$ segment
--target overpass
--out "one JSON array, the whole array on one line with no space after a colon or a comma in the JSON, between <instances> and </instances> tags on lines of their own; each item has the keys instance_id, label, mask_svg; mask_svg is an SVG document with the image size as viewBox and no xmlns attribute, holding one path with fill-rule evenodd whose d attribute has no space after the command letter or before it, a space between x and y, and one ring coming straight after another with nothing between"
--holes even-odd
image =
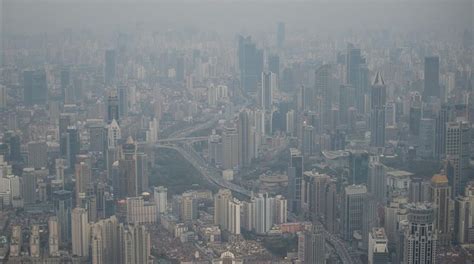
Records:
<instances>
[{"instance_id":1,"label":"overpass","mask_svg":"<svg viewBox=\"0 0 474 264\"><path fill-rule=\"evenodd\" d=\"M176 151L186 159L192 166L196 168L205 179L215 185L221 188L225 188L249 198L251 197L251 192L243 187L223 179L219 170L211 166L198 154L193 150L192 151L192 146L186 144L184 148L174 145L170 145L156 144L155 147L158 148L163 148L172 149Z\"/></svg>"},{"instance_id":2,"label":"overpass","mask_svg":"<svg viewBox=\"0 0 474 264\"><path fill-rule=\"evenodd\" d=\"M206 141L208 140L208 137L180 137L176 138L170 138L160 139L155 142L165 144L168 143L193 143L197 142Z\"/></svg>"}]
</instances>

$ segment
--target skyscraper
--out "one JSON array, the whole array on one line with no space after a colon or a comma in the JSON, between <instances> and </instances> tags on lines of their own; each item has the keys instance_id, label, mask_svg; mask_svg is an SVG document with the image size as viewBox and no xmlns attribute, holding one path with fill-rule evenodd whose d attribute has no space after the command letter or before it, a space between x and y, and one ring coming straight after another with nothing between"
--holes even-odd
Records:
<instances>
[{"instance_id":1,"label":"skyscraper","mask_svg":"<svg viewBox=\"0 0 474 264\"><path fill-rule=\"evenodd\" d=\"M149 181L148 174L148 157L146 153L145 154L143 150L138 150L136 154L136 163L137 181L137 185L138 193L141 193L147 191L149 187L148 185Z\"/></svg>"},{"instance_id":2,"label":"skyscraper","mask_svg":"<svg viewBox=\"0 0 474 264\"><path fill-rule=\"evenodd\" d=\"M434 223L434 209L432 205L428 203L407 204L408 212L408 227L405 231L404 236L404 263L410 264L421 263L436 263L437 238Z\"/></svg>"},{"instance_id":3,"label":"skyscraper","mask_svg":"<svg viewBox=\"0 0 474 264\"><path fill-rule=\"evenodd\" d=\"M72 254L76 256L83 257L89 256L90 230L88 219L88 215L86 209L82 208L74 208L71 214L72 240Z\"/></svg>"},{"instance_id":4,"label":"skyscraper","mask_svg":"<svg viewBox=\"0 0 474 264\"><path fill-rule=\"evenodd\" d=\"M364 204L366 203L367 197L367 188L363 185L350 185L344 188L344 192L343 217L343 227L344 236L346 240L352 240L354 231L362 231L363 225Z\"/></svg>"},{"instance_id":5,"label":"skyscraper","mask_svg":"<svg viewBox=\"0 0 474 264\"><path fill-rule=\"evenodd\" d=\"M128 106L129 103L128 102L129 98L128 93L128 89L127 85L118 85L117 87L118 107L119 112L119 116L123 116L127 115L129 107Z\"/></svg>"},{"instance_id":6,"label":"skyscraper","mask_svg":"<svg viewBox=\"0 0 474 264\"><path fill-rule=\"evenodd\" d=\"M361 50L354 47L354 45L349 43L347 46L346 63L346 83L352 85L355 89L355 93L356 107L359 113L363 113L364 107L364 96L366 92L367 87L366 81L368 73L364 64L366 63L365 59L361 55Z\"/></svg>"},{"instance_id":7,"label":"skyscraper","mask_svg":"<svg viewBox=\"0 0 474 264\"><path fill-rule=\"evenodd\" d=\"M119 239L121 230L119 227L118 219L114 216L99 221L93 224L91 228L91 242L92 262L97 264L118 263L122 263L120 257L121 251L121 244Z\"/></svg>"},{"instance_id":8,"label":"skyscraper","mask_svg":"<svg viewBox=\"0 0 474 264\"><path fill-rule=\"evenodd\" d=\"M443 105L442 106L438 113L436 117L435 126L435 131L434 150L435 158L439 159L443 158L445 154L446 140L446 126L449 121L449 114L450 110L448 105Z\"/></svg>"},{"instance_id":9,"label":"skyscraper","mask_svg":"<svg viewBox=\"0 0 474 264\"><path fill-rule=\"evenodd\" d=\"M430 190L431 196L431 201L436 208L435 213L435 229L437 232L438 245L443 246L447 246L450 244L452 237L452 229L453 225L451 215L452 208L451 191L451 187L449 186L448 179L446 175L440 174L435 174L431 180L431 186Z\"/></svg>"},{"instance_id":10,"label":"skyscraper","mask_svg":"<svg viewBox=\"0 0 474 264\"><path fill-rule=\"evenodd\" d=\"M330 114L332 106L333 97L332 92L330 88L330 65L326 64L318 68L315 73L315 95L321 97L322 109L322 122L324 127L329 127L330 121Z\"/></svg>"},{"instance_id":11,"label":"skyscraper","mask_svg":"<svg viewBox=\"0 0 474 264\"><path fill-rule=\"evenodd\" d=\"M154 198L158 213L165 213L167 209L167 188L166 188L162 186L157 186L159 187L154 187Z\"/></svg>"},{"instance_id":12,"label":"skyscraper","mask_svg":"<svg viewBox=\"0 0 474 264\"><path fill-rule=\"evenodd\" d=\"M439 57L435 56L431 57L426 57L424 63L424 84L423 97L423 101L427 101L431 96L435 97L440 98L441 94L441 91L439 83Z\"/></svg>"},{"instance_id":13,"label":"skyscraper","mask_svg":"<svg viewBox=\"0 0 474 264\"><path fill-rule=\"evenodd\" d=\"M120 114L119 107L119 103L118 96L116 92L117 91L113 91L109 92L107 100L107 123L109 124L115 119L118 123L119 121Z\"/></svg>"},{"instance_id":14,"label":"skyscraper","mask_svg":"<svg viewBox=\"0 0 474 264\"><path fill-rule=\"evenodd\" d=\"M251 150L250 145L250 125L249 114L246 110L239 112L238 125L238 139L239 146L238 150L239 154L239 166L244 167L250 165L252 158Z\"/></svg>"},{"instance_id":15,"label":"skyscraper","mask_svg":"<svg viewBox=\"0 0 474 264\"><path fill-rule=\"evenodd\" d=\"M303 164L303 157L300 151L291 147L290 152L290 163L288 169L288 183L289 205L289 210L294 213L300 212L301 206L301 195L303 172L304 171Z\"/></svg>"},{"instance_id":16,"label":"skyscraper","mask_svg":"<svg viewBox=\"0 0 474 264\"><path fill-rule=\"evenodd\" d=\"M105 70L104 68L105 75L104 79L106 84L111 85L115 82L116 68L116 51L112 49L105 51Z\"/></svg>"},{"instance_id":17,"label":"skyscraper","mask_svg":"<svg viewBox=\"0 0 474 264\"><path fill-rule=\"evenodd\" d=\"M421 157L425 159L431 159L434 157L435 135L435 121L434 119L426 118L422 118L420 121L420 125L419 138L420 140L419 147L417 150L417 154Z\"/></svg>"},{"instance_id":18,"label":"skyscraper","mask_svg":"<svg viewBox=\"0 0 474 264\"><path fill-rule=\"evenodd\" d=\"M371 118L370 122L371 130L371 146L376 147L385 147L385 113L386 91L386 87L382 77L379 72L377 73L371 91Z\"/></svg>"},{"instance_id":19,"label":"skyscraper","mask_svg":"<svg viewBox=\"0 0 474 264\"><path fill-rule=\"evenodd\" d=\"M123 227L120 235L120 239L122 242L122 244L120 253L122 261L119 263L148 263L149 258L151 253L150 248L150 236L145 226L141 225L129 225Z\"/></svg>"},{"instance_id":20,"label":"skyscraper","mask_svg":"<svg viewBox=\"0 0 474 264\"><path fill-rule=\"evenodd\" d=\"M35 168L40 169L38 168L43 168L47 167L48 160L47 149L47 145L45 141L33 141L28 143L27 148L28 146L28 167Z\"/></svg>"},{"instance_id":21,"label":"skyscraper","mask_svg":"<svg viewBox=\"0 0 474 264\"><path fill-rule=\"evenodd\" d=\"M40 242L39 225L35 224L34 223L31 227L31 232L29 238L29 248L30 256L33 258L39 258L41 253L40 246Z\"/></svg>"},{"instance_id":22,"label":"skyscraper","mask_svg":"<svg viewBox=\"0 0 474 264\"><path fill-rule=\"evenodd\" d=\"M242 157L240 155L240 150L243 146L240 146L240 141L244 138L240 138L241 135L237 133L236 129L233 127L225 127L222 135L223 161L223 169L233 169L239 165L239 161ZM241 134L245 136L245 133Z\"/></svg>"},{"instance_id":23,"label":"skyscraper","mask_svg":"<svg viewBox=\"0 0 474 264\"><path fill-rule=\"evenodd\" d=\"M273 106L273 92L276 87L276 76L274 73L270 72L262 72L261 79L261 87L260 87L258 96L259 100L259 105L263 110L267 111L271 111Z\"/></svg>"},{"instance_id":24,"label":"skyscraper","mask_svg":"<svg viewBox=\"0 0 474 264\"><path fill-rule=\"evenodd\" d=\"M386 200L386 193L387 187L385 170L385 166L379 162L379 156L370 156L369 159L369 164L368 187L368 191L373 194L378 201L382 202Z\"/></svg>"},{"instance_id":25,"label":"skyscraper","mask_svg":"<svg viewBox=\"0 0 474 264\"><path fill-rule=\"evenodd\" d=\"M49 255L53 257L55 257L59 256L59 235L58 218L55 216L53 216L48 219L48 245Z\"/></svg>"},{"instance_id":26,"label":"skyscraper","mask_svg":"<svg viewBox=\"0 0 474 264\"><path fill-rule=\"evenodd\" d=\"M454 231L453 236L456 242L460 244L471 243L474 241L474 237L471 235L474 227L474 187L471 183L465 189L464 196L459 196L455 198L454 209Z\"/></svg>"},{"instance_id":27,"label":"skyscraper","mask_svg":"<svg viewBox=\"0 0 474 264\"><path fill-rule=\"evenodd\" d=\"M71 238L71 222L72 200L72 192L64 190L60 190L53 193L53 197L55 214L58 219L59 231L59 239L60 245L66 245L70 242Z\"/></svg>"},{"instance_id":28,"label":"skyscraper","mask_svg":"<svg viewBox=\"0 0 474 264\"><path fill-rule=\"evenodd\" d=\"M238 54L240 74L240 81L241 87L244 92L254 92L257 90L260 77L263 70L263 51L256 48L256 44L252 40L250 36L248 37L239 36L238 43Z\"/></svg>"},{"instance_id":29,"label":"skyscraper","mask_svg":"<svg viewBox=\"0 0 474 264\"><path fill-rule=\"evenodd\" d=\"M274 223L275 198L269 197L267 192L266 194L259 194L254 198L255 206L255 232L258 234L265 234L270 230Z\"/></svg>"},{"instance_id":30,"label":"skyscraper","mask_svg":"<svg viewBox=\"0 0 474 264\"><path fill-rule=\"evenodd\" d=\"M373 228L369 234L368 263L371 264L384 264L389 262L388 240L385 232L384 228Z\"/></svg>"},{"instance_id":31,"label":"skyscraper","mask_svg":"<svg viewBox=\"0 0 474 264\"><path fill-rule=\"evenodd\" d=\"M136 144L132 138L128 136L126 143L122 145L123 158L119 160L119 176L118 183L114 186L118 186L118 190L116 190L116 194L120 197L136 197L139 193L137 174L136 146Z\"/></svg>"},{"instance_id":32,"label":"skyscraper","mask_svg":"<svg viewBox=\"0 0 474 264\"><path fill-rule=\"evenodd\" d=\"M76 156L79 154L80 150L80 135L78 130L77 127L73 126L68 126L66 132L65 138L66 146L66 153L65 158L67 159L69 166L70 169L74 169L76 162Z\"/></svg>"},{"instance_id":33,"label":"skyscraper","mask_svg":"<svg viewBox=\"0 0 474 264\"><path fill-rule=\"evenodd\" d=\"M305 245L304 256L304 263L321 264L326 264L325 248L326 248L325 242L326 244L325 236L323 232L323 227L319 224L314 223L312 227L311 231L305 231L305 236L304 241Z\"/></svg>"},{"instance_id":34,"label":"skyscraper","mask_svg":"<svg viewBox=\"0 0 474 264\"><path fill-rule=\"evenodd\" d=\"M228 189L220 189L214 198L214 224L219 225L222 229L227 229L228 219L228 210L229 202L233 199L231 191Z\"/></svg>"},{"instance_id":35,"label":"skyscraper","mask_svg":"<svg viewBox=\"0 0 474 264\"><path fill-rule=\"evenodd\" d=\"M448 177L453 187L453 198L463 193L462 192L467 180L470 155L470 127L468 122L448 122L446 129L446 147L445 149L448 169L446 171Z\"/></svg>"},{"instance_id":36,"label":"skyscraper","mask_svg":"<svg viewBox=\"0 0 474 264\"><path fill-rule=\"evenodd\" d=\"M23 196L24 204L34 204L36 201L36 193L37 181L34 169L32 168L25 168L23 169L22 180L22 192Z\"/></svg>"},{"instance_id":37,"label":"skyscraper","mask_svg":"<svg viewBox=\"0 0 474 264\"><path fill-rule=\"evenodd\" d=\"M76 203L76 207L81 207L81 198L85 197L86 195L86 190L92 182L92 172L91 170L90 159L86 156L82 158L82 159L75 167L75 191Z\"/></svg>"}]
</instances>

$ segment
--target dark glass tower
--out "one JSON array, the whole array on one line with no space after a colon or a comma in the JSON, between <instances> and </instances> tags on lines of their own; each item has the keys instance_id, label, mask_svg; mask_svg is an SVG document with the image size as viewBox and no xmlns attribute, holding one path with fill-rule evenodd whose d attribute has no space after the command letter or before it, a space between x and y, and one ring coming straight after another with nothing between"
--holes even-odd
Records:
<instances>
[{"instance_id":1,"label":"dark glass tower","mask_svg":"<svg viewBox=\"0 0 474 264\"><path fill-rule=\"evenodd\" d=\"M256 92L263 68L263 51L256 48L256 44L252 41L251 37L247 37L239 36L238 55L239 59L240 79L242 90L245 92Z\"/></svg>"}]
</instances>

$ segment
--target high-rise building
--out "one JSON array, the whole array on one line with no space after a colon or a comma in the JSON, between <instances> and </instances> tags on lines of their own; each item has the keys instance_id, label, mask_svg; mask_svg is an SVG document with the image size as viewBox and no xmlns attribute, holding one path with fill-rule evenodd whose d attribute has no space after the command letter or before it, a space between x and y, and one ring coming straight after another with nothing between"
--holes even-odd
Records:
<instances>
[{"instance_id":1,"label":"high-rise building","mask_svg":"<svg viewBox=\"0 0 474 264\"><path fill-rule=\"evenodd\" d=\"M387 199L387 187L386 178L385 167L379 160L379 156L370 156L369 159L369 165L368 186L368 191L373 194L376 199L381 202L381 203Z\"/></svg>"},{"instance_id":2,"label":"high-rise building","mask_svg":"<svg viewBox=\"0 0 474 264\"><path fill-rule=\"evenodd\" d=\"M363 225L364 204L366 203L367 199L367 190L366 186L362 185L350 185L345 187L344 192L343 217L343 230L345 239L352 240L354 231L362 231Z\"/></svg>"},{"instance_id":3,"label":"high-rise building","mask_svg":"<svg viewBox=\"0 0 474 264\"><path fill-rule=\"evenodd\" d=\"M91 244L92 262L96 264L119 263L123 263L120 257L121 253L121 244L119 239L121 231L118 220L114 215L112 217L98 221L97 223L92 224L91 231Z\"/></svg>"},{"instance_id":4,"label":"high-rise building","mask_svg":"<svg viewBox=\"0 0 474 264\"><path fill-rule=\"evenodd\" d=\"M435 213L435 230L437 231L437 235L438 245L443 246L447 246L451 243L453 228L453 221L452 217L451 212L453 208L453 203L451 199L451 187L449 186L448 179L446 175L440 174L435 174L431 180L431 186L430 191L431 195L431 201L436 208Z\"/></svg>"},{"instance_id":5,"label":"high-rise building","mask_svg":"<svg viewBox=\"0 0 474 264\"><path fill-rule=\"evenodd\" d=\"M65 156L64 156L67 160L69 165L68 167L72 170L74 169L76 162L76 156L79 154L80 150L80 135L78 130L77 127L73 126L68 126L66 130L65 139L66 145L65 143L66 149Z\"/></svg>"},{"instance_id":6,"label":"high-rise building","mask_svg":"<svg viewBox=\"0 0 474 264\"><path fill-rule=\"evenodd\" d=\"M446 152L447 166L446 173L453 187L452 196L456 197L461 194L468 178L468 171L470 155L470 127L468 122L448 122L446 129L446 146L445 150Z\"/></svg>"},{"instance_id":7,"label":"high-rise building","mask_svg":"<svg viewBox=\"0 0 474 264\"><path fill-rule=\"evenodd\" d=\"M180 208L180 220L184 222L190 222L194 220L198 217L197 198L195 197L194 193L190 192L185 192L184 194L183 192L181 199L180 198L181 203Z\"/></svg>"},{"instance_id":8,"label":"high-rise building","mask_svg":"<svg viewBox=\"0 0 474 264\"><path fill-rule=\"evenodd\" d=\"M86 122L87 129L89 133L89 151L98 152L103 152L106 150L107 134L107 130L103 121L104 120L98 119L88 119Z\"/></svg>"},{"instance_id":9,"label":"high-rise building","mask_svg":"<svg viewBox=\"0 0 474 264\"><path fill-rule=\"evenodd\" d=\"M305 245L304 248L304 263L322 264L326 264L326 258L325 251L326 253L325 236L323 231L323 227L319 224L314 223L311 231L305 231L305 236L304 241Z\"/></svg>"},{"instance_id":10,"label":"high-rise building","mask_svg":"<svg viewBox=\"0 0 474 264\"><path fill-rule=\"evenodd\" d=\"M277 27L277 31L276 35L277 45L278 48L282 48L284 47L285 37L285 23L281 22L278 22Z\"/></svg>"},{"instance_id":11,"label":"high-rise building","mask_svg":"<svg viewBox=\"0 0 474 264\"><path fill-rule=\"evenodd\" d=\"M71 240L71 223L72 201L72 192L64 190L60 190L53 193L53 197L55 214L58 219L59 231L59 239L60 245L67 245Z\"/></svg>"},{"instance_id":12,"label":"high-rise building","mask_svg":"<svg viewBox=\"0 0 474 264\"><path fill-rule=\"evenodd\" d=\"M238 125L238 139L239 146L238 150L239 154L239 166L245 167L251 164L252 157L250 145L251 141L250 134L250 125L249 114L246 110L239 112Z\"/></svg>"},{"instance_id":13,"label":"high-rise building","mask_svg":"<svg viewBox=\"0 0 474 264\"><path fill-rule=\"evenodd\" d=\"M449 121L450 121L449 117L449 113L450 111L449 106L445 105L442 105L436 117L435 126L435 135L434 146L435 150L434 151L435 156L437 159L441 159L445 156L446 138L446 126Z\"/></svg>"},{"instance_id":14,"label":"high-rise building","mask_svg":"<svg viewBox=\"0 0 474 264\"><path fill-rule=\"evenodd\" d=\"M306 125L304 122L302 132L302 139L300 145L301 151L304 157L308 157L313 156L315 151L314 148L314 134L315 136L314 127L311 125Z\"/></svg>"},{"instance_id":15,"label":"high-rise building","mask_svg":"<svg viewBox=\"0 0 474 264\"><path fill-rule=\"evenodd\" d=\"M47 83L46 74L44 70L38 70L32 71L28 70L23 72L23 87L24 101L26 105L36 105L34 104L42 105L46 104L48 99L48 88Z\"/></svg>"},{"instance_id":16,"label":"high-rise building","mask_svg":"<svg viewBox=\"0 0 474 264\"><path fill-rule=\"evenodd\" d=\"M238 200L235 198L231 199L233 200L228 201L227 208L228 206L227 212L228 210L228 217L227 230L232 234L239 235L241 232L241 213L242 203Z\"/></svg>"},{"instance_id":17,"label":"high-rise building","mask_svg":"<svg viewBox=\"0 0 474 264\"><path fill-rule=\"evenodd\" d=\"M166 188L162 186L157 186L159 187L154 187L154 196L155 204L157 207L157 212L160 213L165 213L167 210L167 188Z\"/></svg>"},{"instance_id":18,"label":"high-rise building","mask_svg":"<svg viewBox=\"0 0 474 264\"><path fill-rule=\"evenodd\" d=\"M86 196L86 191L88 187L92 184L92 173L91 169L90 160L86 155L75 167L75 191L76 203L76 207L81 207L81 199Z\"/></svg>"},{"instance_id":19,"label":"high-rise building","mask_svg":"<svg viewBox=\"0 0 474 264\"><path fill-rule=\"evenodd\" d=\"M258 95L259 105L263 110L267 111L271 111L273 106L273 94L275 89L276 91L276 75L272 72L266 71L268 72L262 72L261 77L261 87L260 87Z\"/></svg>"},{"instance_id":20,"label":"high-rise building","mask_svg":"<svg viewBox=\"0 0 474 264\"><path fill-rule=\"evenodd\" d=\"M37 181L35 172L33 168L25 168L23 169L22 180L22 194L24 202L25 205L30 204L34 204L36 201L36 195Z\"/></svg>"},{"instance_id":21,"label":"high-rise building","mask_svg":"<svg viewBox=\"0 0 474 264\"><path fill-rule=\"evenodd\" d=\"M132 197L127 197L125 203L126 213L125 218L125 222L129 223L148 224L156 223L158 214L157 215L156 205L151 201L149 199L148 195L144 196Z\"/></svg>"},{"instance_id":22,"label":"high-rise building","mask_svg":"<svg viewBox=\"0 0 474 264\"><path fill-rule=\"evenodd\" d=\"M49 256L55 257L59 256L59 231L58 220L57 216L53 216L48 219L48 248Z\"/></svg>"},{"instance_id":23,"label":"high-rise building","mask_svg":"<svg viewBox=\"0 0 474 264\"><path fill-rule=\"evenodd\" d=\"M300 212L301 206L301 196L303 173L304 170L303 165L303 157L300 151L291 147L290 152L290 163L288 169L288 184L289 206L289 210L294 213Z\"/></svg>"},{"instance_id":24,"label":"high-rise building","mask_svg":"<svg viewBox=\"0 0 474 264\"><path fill-rule=\"evenodd\" d=\"M136 154L136 165L137 179L137 183L138 193L142 193L143 192L148 191L149 185L148 187L149 182L148 167L148 155L141 150L138 150Z\"/></svg>"},{"instance_id":25,"label":"high-rise building","mask_svg":"<svg viewBox=\"0 0 474 264\"><path fill-rule=\"evenodd\" d=\"M35 168L43 168L47 167L48 160L47 149L47 145L45 141L31 141L33 142L29 142L27 146L28 150L28 167Z\"/></svg>"},{"instance_id":26,"label":"high-rise building","mask_svg":"<svg viewBox=\"0 0 474 264\"><path fill-rule=\"evenodd\" d=\"M233 198L232 195L231 191L228 189L220 189L214 198L214 224L218 225L223 229L227 229L229 221L228 219L229 215L228 214L229 202L231 202Z\"/></svg>"},{"instance_id":27,"label":"high-rise building","mask_svg":"<svg viewBox=\"0 0 474 264\"><path fill-rule=\"evenodd\" d=\"M0 85L0 109L6 109L7 107L8 100L8 96L7 87L4 85Z\"/></svg>"},{"instance_id":28,"label":"high-rise building","mask_svg":"<svg viewBox=\"0 0 474 264\"><path fill-rule=\"evenodd\" d=\"M460 244L473 243L474 241L474 237L473 233L474 227L474 186L470 183L465 189L464 195L456 197L454 205L454 237L456 242Z\"/></svg>"},{"instance_id":29,"label":"high-rise building","mask_svg":"<svg viewBox=\"0 0 474 264\"><path fill-rule=\"evenodd\" d=\"M20 256L21 252L22 242L23 244L22 237L23 239L22 233L21 226L16 224L12 226L12 232L10 241L10 245L9 256L12 257L16 257Z\"/></svg>"},{"instance_id":30,"label":"high-rise building","mask_svg":"<svg viewBox=\"0 0 474 264\"><path fill-rule=\"evenodd\" d=\"M322 174L318 173L314 171L308 171L303 173L302 189L301 194L301 204L302 212L310 217L314 221L325 218L326 206L326 192L327 186L331 181L330 175Z\"/></svg>"},{"instance_id":31,"label":"high-rise building","mask_svg":"<svg viewBox=\"0 0 474 264\"><path fill-rule=\"evenodd\" d=\"M117 86L118 105L119 111L119 116L126 116L128 112L129 108L128 88L126 85L121 85Z\"/></svg>"},{"instance_id":32,"label":"high-rise building","mask_svg":"<svg viewBox=\"0 0 474 264\"><path fill-rule=\"evenodd\" d=\"M418 155L422 158L426 159L430 159L433 158L434 154L435 138L435 121L434 119L426 118L422 118L420 121L419 142L420 142L419 147L417 150L417 155Z\"/></svg>"},{"instance_id":33,"label":"high-rise building","mask_svg":"<svg viewBox=\"0 0 474 264\"><path fill-rule=\"evenodd\" d=\"M115 80L116 70L116 51L112 49L105 51L105 67L104 72L105 74L104 79L106 84L110 85L114 84Z\"/></svg>"},{"instance_id":34,"label":"high-rise building","mask_svg":"<svg viewBox=\"0 0 474 264\"><path fill-rule=\"evenodd\" d=\"M82 208L74 208L71 213L72 243L72 254L76 256L85 257L89 256L90 230L88 219L87 209Z\"/></svg>"},{"instance_id":35,"label":"high-rise building","mask_svg":"<svg viewBox=\"0 0 474 264\"><path fill-rule=\"evenodd\" d=\"M110 91L107 98L107 118L106 120L108 124L109 124L115 119L118 123L120 119L119 102L118 96L116 91Z\"/></svg>"},{"instance_id":36,"label":"high-rise building","mask_svg":"<svg viewBox=\"0 0 474 264\"><path fill-rule=\"evenodd\" d=\"M365 58L361 56L361 50L354 47L354 45L349 43L347 46L346 63L346 83L353 86L355 90L355 95L356 107L359 113L364 113L364 104L366 91L368 88L368 72Z\"/></svg>"},{"instance_id":37,"label":"high-rise building","mask_svg":"<svg viewBox=\"0 0 474 264\"><path fill-rule=\"evenodd\" d=\"M322 111L322 123L324 127L329 127L330 121L330 114L332 106L333 99L333 95L330 86L330 65L326 64L316 70L315 75L315 96L321 97Z\"/></svg>"},{"instance_id":38,"label":"high-rise building","mask_svg":"<svg viewBox=\"0 0 474 264\"><path fill-rule=\"evenodd\" d=\"M382 77L379 72L377 73L371 91L371 118L370 122L371 130L371 146L376 147L385 147L385 113L386 91L386 87Z\"/></svg>"},{"instance_id":39,"label":"high-rise building","mask_svg":"<svg viewBox=\"0 0 474 264\"><path fill-rule=\"evenodd\" d=\"M275 205L274 222L275 224L279 224L286 223L288 218L287 215L288 215L287 200L282 195L279 195L275 196Z\"/></svg>"},{"instance_id":40,"label":"high-rise building","mask_svg":"<svg viewBox=\"0 0 474 264\"><path fill-rule=\"evenodd\" d=\"M435 56L431 57L426 57L424 63L424 84L423 97L423 101L427 101L431 96L435 97L440 98L441 94L441 91L439 83L439 57Z\"/></svg>"},{"instance_id":41,"label":"high-rise building","mask_svg":"<svg viewBox=\"0 0 474 264\"><path fill-rule=\"evenodd\" d=\"M422 108L421 95L416 92L412 95L410 102L409 117L409 131L411 135L418 136L419 134L420 123L422 116Z\"/></svg>"},{"instance_id":42,"label":"high-rise building","mask_svg":"<svg viewBox=\"0 0 474 264\"><path fill-rule=\"evenodd\" d=\"M239 158L240 160L239 149L242 147L239 147L240 136L237 132L235 128L231 127L225 127L222 135L223 161L223 169L233 169L239 165Z\"/></svg>"},{"instance_id":43,"label":"high-rise building","mask_svg":"<svg viewBox=\"0 0 474 264\"><path fill-rule=\"evenodd\" d=\"M435 207L428 203L407 204L408 212L408 227L405 231L404 238L404 254L403 261L408 264L423 263L436 263L437 239L434 220L435 216L434 215Z\"/></svg>"},{"instance_id":44,"label":"high-rise building","mask_svg":"<svg viewBox=\"0 0 474 264\"><path fill-rule=\"evenodd\" d=\"M263 50L257 49L255 44L252 40L250 36L248 37L239 36L238 45L238 55L240 75L240 81L241 87L244 92L254 92L257 90L259 81L263 70Z\"/></svg>"},{"instance_id":45,"label":"high-rise building","mask_svg":"<svg viewBox=\"0 0 474 264\"><path fill-rule=\"evenodd\" d=\"M409 185L408 201L411 203L428 202L430 201L430 188L431 184L430 182L418 177L414 177L416 178L411 178Z\"/></svg>"},{"instance_id":46,"label":"high-rise building","mask_svg":"<svg viewBox=\"0 0 474 264\"><path fill-rule=\"evenodd\" d=\"M136 148L136 144L133 139L134 138L129 137L126 142L122 146L123 158L119 160L119 175L118 182L114 185L119 187L117 191L116 189L116 194L120 197L134 197L138 196L139 192L137 176L137 171Z\"/></svg>"},{"instance_id":47,"label":"high-rise building","mask_svg":"<svg viewBox=\"0 0 474 264\"><path fill-rule=\"evenodd\" d=\"M39 258L41 253L40 246L40 240L39 225L35 224L34 223L31 227L31 231L29 239L29 248L30 256L33 258Z\"/></svg>"},{"instance_id":48,"label":"high-rise building","mask_svg":"<svg viewBox=\"0 0 474 264\"><path fill-rule=\"evenodd\" d=\"M274 223L275 199L271 197L267 194L258 194L253 201L255 204L255 232L258 234L265 234L270 230Z\"/></svg>"},{"instance_id":49,"label":"high-rise building","mask_svg":"<svg viewBox=\"0 0 474 264\"><path fill-rule=\"evenodd\" d=\"M61 94L63 102L66 102L67 95L69 87L71 83L71 76L69 67L63 67L65 68L61 69L60 76L60 80Z\"/></svg>"},{"instance_id":50,"label":"high-rise building","mask_svg":"<svg viewBox=\"0 0 474 264\"><path fill-rule=\"evenodd\" d=\"M388 240L385 232L384 228L373 228L369 234L368 233L369 238L368 257L368 264L384 264L389 262Z\"/></svg>"},{"instance_id":51,"label":"high-rise building","mask_svg":"<svg viewBox=\"0 0 474 264\"><path fill-rule=\"evenodd\" d=\"M122 261L119 263L148 263L151 254L150 243L150 236L145 226L141 225L129 225L123 227L120 235L120 239L122 242L121 249L120 253Z\"/></svg>"}]
</instances>

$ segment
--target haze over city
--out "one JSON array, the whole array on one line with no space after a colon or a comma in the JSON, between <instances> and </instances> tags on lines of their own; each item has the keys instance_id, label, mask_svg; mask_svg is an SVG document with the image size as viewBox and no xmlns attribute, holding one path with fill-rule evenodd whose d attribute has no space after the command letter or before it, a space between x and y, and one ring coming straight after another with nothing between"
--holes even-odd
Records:
<instances>
[{"instance_id":1,"label":"haze over city","mask_svg":"<svg viewBox=\"0 0 474 264\"><path fill-rule=\"evenodd\" d=\"M337 263L408 264L472 263L474 259L474 22L473 0L293 0L116 0L0 0L0 263L43 263L146 264L165 263L198 264L264 263L327 264Z\"/></svg>"}]
</instances>

